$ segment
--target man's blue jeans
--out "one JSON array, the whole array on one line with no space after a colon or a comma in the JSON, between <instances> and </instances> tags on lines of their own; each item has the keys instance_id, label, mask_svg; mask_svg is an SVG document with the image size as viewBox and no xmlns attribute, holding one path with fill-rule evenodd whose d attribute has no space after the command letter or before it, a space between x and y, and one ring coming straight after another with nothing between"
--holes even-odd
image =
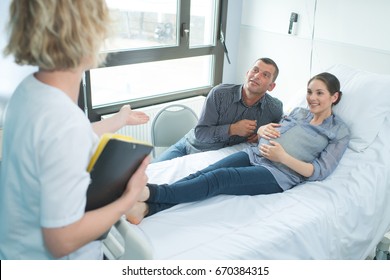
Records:
<instances>
[{"instance_id":1,"label":"man's blue jeans","mask_svg":"<svg viewBox=\"0 0 390 280\"><path fill-rule=\"evenodd\" d=\"M179 157L186 155L187 155L186 146L186 140L184 137L181 139L173 145L163 152L163 153L153 160L153 163L162 161L169 160L174 158Z\"/></svg>"}]
</instances>

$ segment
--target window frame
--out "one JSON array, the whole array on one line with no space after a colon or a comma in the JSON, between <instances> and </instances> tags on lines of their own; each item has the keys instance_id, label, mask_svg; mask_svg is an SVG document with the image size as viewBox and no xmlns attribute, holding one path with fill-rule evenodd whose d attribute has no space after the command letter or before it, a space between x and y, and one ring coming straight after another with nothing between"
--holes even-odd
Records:
<instances>
[{"instance_id":1,"label":"window frame","mask_svg":"<svg viewBox=\"0 0 390 280\"><path fill-rule=\"evenodd\" d=\"M212 87L222 82L222 73L224 61L224 48L221 42L221 31L225 34L226 28L227 4L227 0L217 0L217 14L215 18L216 23L215 28L215 46L198 46L191 48L189 46L189 38L185 34L184 30L190 26L190 12L191 0L178 0L179 18L180 28L178 36L179 40L178 46L172 46L129 50L113 52L109 52L105 64L98 68L103 68L141 63L154 62L174 59L185 58L208 55L214 55L214 66L211 70L212 76L212 84L209 86L182 91L131 101L131 107L135 109L144 107L201 95L207 95ZM103 115L115 113L125 104L129 104L128 100L109 104L92 107L91 79L89 70L84 73L84 77L81 83L78 103L91 121L99 121Z\"/></svg>"}]
</instances>

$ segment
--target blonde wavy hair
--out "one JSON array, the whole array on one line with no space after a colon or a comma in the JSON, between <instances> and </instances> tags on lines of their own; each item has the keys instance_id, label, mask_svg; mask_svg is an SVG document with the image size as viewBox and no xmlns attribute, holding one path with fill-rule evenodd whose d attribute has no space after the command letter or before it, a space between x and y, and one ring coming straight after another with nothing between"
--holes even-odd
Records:
<instances>
[{"instance_id":1,"label":"blonde wavy hair","mask_svg":"<svg viewBox=\"0 0 390 280\"><path fill-rule=\"evenodd\" d=\"M88 61L91 67L96 67L99 63L103 62L105 57L99 53L102 44L110 32L111 21L109 17L109 11L104 0L14 0L10 6L10 18L8 26L10 36L8 44L4 50L5 55L13 54L15 58L15 63L22 65L33 65L45 70L61 70L75 68Z\"/></svg>"}]
</instances>

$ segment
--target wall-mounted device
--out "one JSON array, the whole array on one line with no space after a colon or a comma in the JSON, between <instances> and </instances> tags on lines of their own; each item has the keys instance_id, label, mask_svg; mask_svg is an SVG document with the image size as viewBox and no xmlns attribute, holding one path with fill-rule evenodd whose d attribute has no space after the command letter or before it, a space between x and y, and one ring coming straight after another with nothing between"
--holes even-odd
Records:
<instances>
[{"instance_id":1,"label":"wall-mounted device","mask_svg":"<svg viewBox=\"0 0 390 280\"><path fill-rule=\"evenodd\" d=\"M290 16L290 20L289 25L288 34L295 35L297 34L297 26L298 18L298 14L294 12L292 12Z\"/></svg>"}]
</instances>

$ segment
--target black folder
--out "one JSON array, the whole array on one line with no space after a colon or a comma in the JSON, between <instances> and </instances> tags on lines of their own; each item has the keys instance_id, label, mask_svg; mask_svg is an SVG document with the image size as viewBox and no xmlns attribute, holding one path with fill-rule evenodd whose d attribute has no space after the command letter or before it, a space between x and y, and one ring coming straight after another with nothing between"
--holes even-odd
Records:
<instances>
[{"instance_id":1,"label":"black folder","mask_svg":"<svg viewBox=\"0 0 390 280\"><path fill-rule=\"evenodd\" d=\"M104 206L118 199L123 193L126 188L129 179L137 169L145 157L149 155L153 148L151 144L134 139L134 138L118 134L104 134L101 139L97 149L92 158L88 167L91 178L91 182L87 191L87 198L86 211L93 210Z\"/></svg>"}]
</instances>

